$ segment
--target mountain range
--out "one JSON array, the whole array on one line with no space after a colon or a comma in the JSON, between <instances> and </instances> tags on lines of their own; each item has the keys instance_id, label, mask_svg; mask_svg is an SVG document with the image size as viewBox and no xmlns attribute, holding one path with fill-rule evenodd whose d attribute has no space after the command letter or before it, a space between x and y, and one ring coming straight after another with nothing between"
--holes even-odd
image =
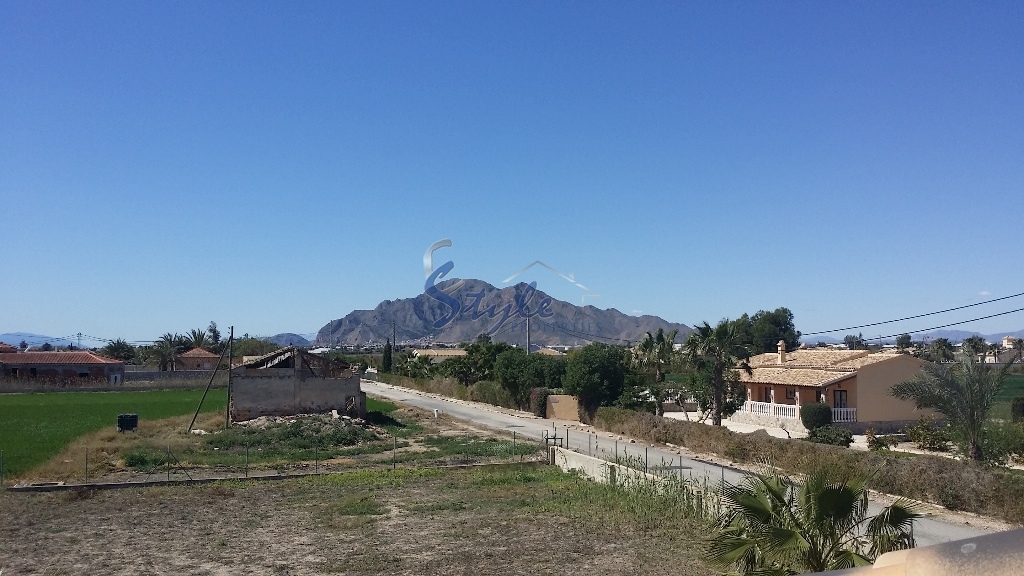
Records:
<instances>
[{"instance_id":1,"label":"mountain range","mask_svg":"<svg viewBox=\"0 0 1024 576\"><path fill-rule=\"evenodd\" d=\"M916 341L926 340L933 341L939 338L945 338L955 344L973 336L981 336L989 343L1001 343L1003 337L1008 336L1019 338L1024 338L1024 330L1019 330L1015 332L1000 332L986 335L978 332L959 330L936 330L924 333L911 333L912 339ZM801 342L810 345L818 343L833 344L844 343L842 338L823 336L801 336ZM895 344L895 338L882 338L882 344ZM878 340L871 338L869 334L862 334L863 338L870 343L874 343Z\"/></svg>"},{"instance_id":2,"label":"mountain range","mask_svg":"<svg viewBox=\"0 0 1024 576\"><path fill-rule=\"evenodd\" d=\"M532 316L530 323L531 343L538 345L583 345L592 341L625 344L639 340L649 331L654 332L659 328L680 331L675 342L682 342L693 330L684 324L672 323L651 315L631 316L614 309L603 310L592 306L579 306L553 298L525 283L499 289L484 281L472 279L451 279L437 284L437 289L452 291L450 303L443 302L445 295L433 297L425 293L412 298L382 301L374 310L358 310L326 324L317 334L315 342L322 345L381 343L393 337L399 342L436 342L453 343L471 341L481 334L488 333L494 340L525 345L527 326L523 316ZM461 286L453 290L457 282L462 282Z\"/></svg>"}]
</instances>

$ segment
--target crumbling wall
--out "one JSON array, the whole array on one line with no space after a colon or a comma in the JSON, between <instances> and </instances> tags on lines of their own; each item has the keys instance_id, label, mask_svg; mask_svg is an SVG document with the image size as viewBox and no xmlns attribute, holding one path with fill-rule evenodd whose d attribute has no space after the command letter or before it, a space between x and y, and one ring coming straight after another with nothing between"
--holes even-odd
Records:
<instances>
[{"instance_id":1,"label":"crumbling wall","mask_svg":"<svg viewBox=\"0 0 1024 576\"><path fill-rule=\"evenodd\" d=\"M322 413L336 410L340 413L363 417L366 412L365 394L360 389L358 376L353 375L342 378L327 378L307 377L303 379L293 375L271 374L264 376L252 375L252 370L247 374L234 376L231 386L231 418L236 421L252 419L261 416L283 416L297 414Z\"/></svg>"}]
</instances>

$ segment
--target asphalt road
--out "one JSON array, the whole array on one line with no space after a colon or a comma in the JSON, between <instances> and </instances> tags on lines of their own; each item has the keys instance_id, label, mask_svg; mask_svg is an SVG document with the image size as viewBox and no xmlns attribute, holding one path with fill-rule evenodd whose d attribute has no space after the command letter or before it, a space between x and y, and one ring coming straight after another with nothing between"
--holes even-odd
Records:
<instances>
[{"instance_id":1,"label":"asphalt road","mask_svg":"<svg viewBox=\"0 0 1024 576\"><path fill-rule=\"evenodd\" d=\"M563 444L582 453L612 459L617 453L620 457L641 458L652 468L663 466L675 473L716 482L723 481L736 484L742 480L743 471L713 463L678 455L668 447L654 446L625 438L617 440L620 436L588 430L577 422L559 420L541 419L525 413L512 413L480 403L449 399L404 388L363 380L361 384L362 390L371 395L405 403L428 410L439 410L447 415L489 428L507 431L540 442L546 436L553 435L562 439ZM915 522L914 533L919 547L979 536L991 532L982 528L937 518L924 517ZM868 513L876 513L884 506L872 501Z\"/></svg>"}]
</instances>

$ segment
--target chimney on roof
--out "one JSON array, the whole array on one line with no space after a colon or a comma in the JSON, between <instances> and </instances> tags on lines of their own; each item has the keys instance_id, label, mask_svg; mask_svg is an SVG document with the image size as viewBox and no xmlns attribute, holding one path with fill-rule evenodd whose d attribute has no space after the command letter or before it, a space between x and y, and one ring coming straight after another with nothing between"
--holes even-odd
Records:
<instances>
[{"instance_id":1,"label":"chimney on roof","mask_svg":"<svg viewBox=\"0 0 1024 576\"><path fill-rule=\"evenodd\" d=\"M786 345L784 340L778 340L778 364L781 365L785 364L786 360Z\"/></svg>"}]
</instances>

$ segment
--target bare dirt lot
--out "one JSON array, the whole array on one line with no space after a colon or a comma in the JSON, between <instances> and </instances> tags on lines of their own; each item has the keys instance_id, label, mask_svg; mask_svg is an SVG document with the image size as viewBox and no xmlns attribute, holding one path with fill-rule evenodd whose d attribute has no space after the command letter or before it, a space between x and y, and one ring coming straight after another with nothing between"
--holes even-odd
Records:
<instances>
[{"instance_id":1,"label":"bare dirt lot","mask_svg":"<svg viewBox=\"0 0 1024 576\"><path fill-rule=\"evenodd\" d=\"M587 482L545 466L513 464L466 469L355 470L345 473L274 482L234 481L208 485L31 494L7 492L0 494L0 568L5 576L25 574L325 574L606 574L714 574L700 559L701 534L695 522L660 513L658 501L636 499L615 488Z\"/></svg>"}]
</instances>

